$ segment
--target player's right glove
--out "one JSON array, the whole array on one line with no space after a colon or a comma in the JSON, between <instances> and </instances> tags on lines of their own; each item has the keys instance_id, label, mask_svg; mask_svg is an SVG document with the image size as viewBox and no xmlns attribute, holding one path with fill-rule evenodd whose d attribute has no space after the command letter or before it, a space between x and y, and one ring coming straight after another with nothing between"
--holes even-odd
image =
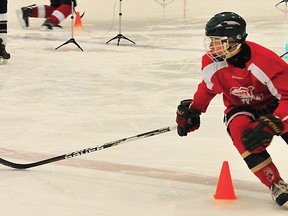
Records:
<instances>
[{"instance_id":1,"label":"player's right glove","mask_svg":"<svg viewBox=\"0 0 288 216\"><path fill-rule=\"evenodd\" d=\"M283 132L284 128L282 121L278 118L270 114L266 114L268 115L263 115L258 118L253 125L244 132L242 136L242 141L244 146L246 150L252 153L259 153L265 150L270 144L274 135L278 136Z\"/></svg>"},{"instance_id":2,"label":"player's right glove","mask_svg":"<svg viewBox=\"0 0 288 216\"><path fill-rule=\"evenodd\" d=\"M202 113L198 112L192 111L189 107L192 101L192 99L188 99L186 100L182 100L178 106L176 114L177 114L176 119L177 125L178 123L177 129L178 135L181 136L187 136L187 133L196 130L200 127L200 114Z\"/></svg>"}]
</instances>

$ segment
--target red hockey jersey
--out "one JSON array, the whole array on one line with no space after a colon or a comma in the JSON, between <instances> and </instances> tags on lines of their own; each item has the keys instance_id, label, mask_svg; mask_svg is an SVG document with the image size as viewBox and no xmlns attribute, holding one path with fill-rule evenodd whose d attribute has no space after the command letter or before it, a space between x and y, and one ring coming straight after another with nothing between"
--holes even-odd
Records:
<instances>
[{"instance_id":1,"label":"red hockey jersey","mask_svg":"<svg viewBox=\"0 0 288 216\"><path fill-rule=\"evenodd\" d=\"M226 61L220 62L213 62L206 54L202 58L202 65L203 79L193 97L193 102L190 107L194 110L205 112L210 102L216 94L223 94L223 100L225 107L226 105L225 113L229 112L232 109L241 106L246 106L255 109L262 109L277 99L279 100L279 105L273 114L288 123L288 64L272 51L255 43L247 41L247 45L251 48L251 59L246 63L246 67L242 69L230 64Z\"/></svg>"}]
</instances>

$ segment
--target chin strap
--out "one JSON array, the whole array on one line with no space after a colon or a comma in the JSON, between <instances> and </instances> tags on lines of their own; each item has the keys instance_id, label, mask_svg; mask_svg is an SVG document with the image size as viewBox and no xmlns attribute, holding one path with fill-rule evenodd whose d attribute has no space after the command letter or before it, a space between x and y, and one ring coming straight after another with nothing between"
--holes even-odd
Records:
<instances>
[{"instance_id":1,"label":"chin strap","mask_svg":"<svg viewBox=\"0 0 288 216\"><path fill-rule=\"evenodd\" d=\"M234 54L240 49L240 48L242 44L239 43L235 43L237 44L234 44L227 49L227 54L225 59L232 57L230 56ZM232 50L233 48L237 48L232 52L230 52L231 48Z\"/></svg>"}]
</instances>

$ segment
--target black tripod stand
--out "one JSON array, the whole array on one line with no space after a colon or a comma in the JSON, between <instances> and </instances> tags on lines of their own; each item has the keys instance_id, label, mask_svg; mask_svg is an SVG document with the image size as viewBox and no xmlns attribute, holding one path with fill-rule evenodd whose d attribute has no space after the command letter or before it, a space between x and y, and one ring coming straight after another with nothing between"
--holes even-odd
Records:
<instances>
[{"instance_id":1,"label":"black tripod stand","mask_svg":"<svg viewBox=\"0 0 288 216\"><path fill-rule=\"evenodd\" d=\"M288 0L283 0L281 1L275 5L275 7L279 5L280 4L285 2L286 7L287 5Z\"/></svg>"},{"instance_id":2,"label":"black tripod stand","mask_svg":"<svg viewBox=\"0 0 288 216\"><path fill-rule=\"evenodd\" d=\"M118 0L120 1L119 4L119 34L114 37L105 43L107 44L113 40L118 39L117 46L119 46L120 40L120 39L124 39L129 41L134 44L136 43L133 41L121 34L121 22L122 12L122 8L121 3L122 5L122 0Z\"/></svg>"},{"instance_id":3,"label":"black tripod stand","mask_svg":"<svg viewBox=\"0 0 288 216\"><path fill-rule=\"evenodd\" d=\"M68 44L71 43L75 44L82 52L83 50L80 46L76 41L74 38L74 4L73 0L71 0L71 9L72 7L71 11L72 9L71 14L71 38L69 40L57 47L54 49L56 50L63 46Z\"/></svg>"}]
</instances>

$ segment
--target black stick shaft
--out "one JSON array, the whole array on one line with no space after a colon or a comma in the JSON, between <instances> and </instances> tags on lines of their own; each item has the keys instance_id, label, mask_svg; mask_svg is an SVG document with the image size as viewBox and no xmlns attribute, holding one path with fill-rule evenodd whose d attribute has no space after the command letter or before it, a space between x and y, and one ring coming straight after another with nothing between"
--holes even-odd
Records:
<instances>
[{"instance_id":1,"label":"black stick shaft","mask_svg":"<svg viewBox=\"0 0 288 216\"><path fill-rule=\"evenodd\" d=\"M285 2L285 0L283 0L281 1L275 5L275 7L284 2ZM287 2L288 1L286 1L286 2Z\"/></svg>"},{"instance_id":2,"label":"black stick shaft","mask_svg":"<svg viewBox=\"0 0 288 216\"><path fill-rule=\"evenodd\" d=\"M36 162L32 163L23 164L21 163L16 163L0 158L0 164L4 165L5 166L17 169L26 169L43 165L71 158L101 150L122 144L126 142L141 139L160 134L168 132L176 129L176 126L169 126L167 127L158 129L140 134L125 138L106 143L102 145L94 147L82 149L82 150L72 152L68 154L65 154L54 157Z\"/></svg>"},{"instance_id":3,"label":"black stick shaft","mask_svg":"<svg viewBox=\"0 0 288 216\"><path fill-rule=\"evenodd\" d=\"M285 56L287 53L288 55L288 52L286 52L280 56L281 58Z\"/></svg>"}]
</instances>

